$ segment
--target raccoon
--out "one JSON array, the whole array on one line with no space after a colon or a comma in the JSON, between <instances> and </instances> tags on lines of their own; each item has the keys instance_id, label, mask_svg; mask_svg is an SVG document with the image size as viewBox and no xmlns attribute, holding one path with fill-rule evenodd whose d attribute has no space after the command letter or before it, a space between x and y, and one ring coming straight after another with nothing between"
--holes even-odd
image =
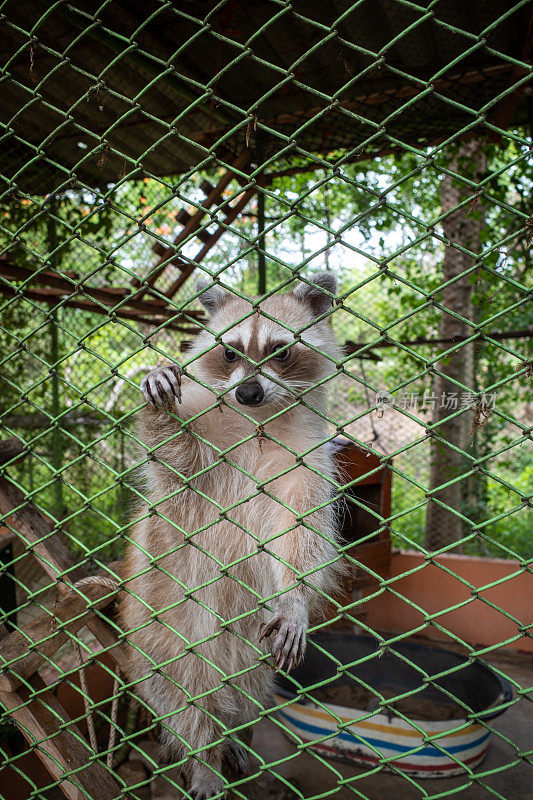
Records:
<instances>
[{"instance_id":1,"label":"raccoon","mask_svg":"<svg viewBox=\"0 0 533 800\"><path fill-rule=\"evenodd\" d=\"M268 703L275 669L289 671L304 657L309 616L321 608L323 596L335 590L339 573L338 536L330 500L336 475L328 449L325 418L327 385L336 372L340 352L330 326L320 318L330 309L337 282L329 272L299 283L293 291L257 301L244 301L215 284L200 283L197 291L211 318L189 351L186 370L176 363L155 368L142 379L141 392L146 404L141 411L139 437L151 457L146 470L146 505L132 531L127 552L121 618L129 655L129 676L162 725L161 743L171 757L183 760L191 797L202 800L224 792L223 765L245 775L252 726ZM263 656L271 652L273 667Z\"/></svg>"}]
</instances>

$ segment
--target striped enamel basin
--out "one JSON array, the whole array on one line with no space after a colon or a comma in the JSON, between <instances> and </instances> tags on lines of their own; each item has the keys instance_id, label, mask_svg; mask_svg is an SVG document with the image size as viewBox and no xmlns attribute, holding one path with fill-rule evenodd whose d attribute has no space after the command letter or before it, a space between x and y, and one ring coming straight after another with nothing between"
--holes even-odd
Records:
<instances>
[{"instance_id":1,"label":"striped enamel basin","mask_svg":"<svg viewBox=\"0 0 533 800\"><path fill-rule=\"evenodd\" d=\"M280 679L275 694L276 703L282 707L276 712L280 722L311 750L329 757L373 767L381 763L385 769L403 772L420 777L438 777L458 775L478 765L486 755L492 733L482 723L497 716L512 697L511 687L486 666L478 662L470 663L459 655L437 648L404 642L387 651L380 658L375 640L369 637L332 633L315 637L304 662L289 678ZM403 711L411 723L396 715L393 708L372 713L366 708L349 707L324 700L314 703L309 694L296 696L300 684L307 692L327 678L329 687L365 685L387 696L418 690L410 700L410 711ZM428 709L457 707L452 698L467 706L458 719L416 719L416 702L425 710L424 717L430 716Z\"/></svg>"}]
</instances>

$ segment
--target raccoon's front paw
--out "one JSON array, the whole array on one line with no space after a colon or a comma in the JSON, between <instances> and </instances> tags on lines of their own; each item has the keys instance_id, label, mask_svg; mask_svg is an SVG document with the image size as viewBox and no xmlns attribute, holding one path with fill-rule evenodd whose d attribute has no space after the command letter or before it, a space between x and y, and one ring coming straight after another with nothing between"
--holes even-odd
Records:
<instances>
[{"instance_id":1,"label":"raccoon's front paw","mask_svg":"<svg viewBox=\"0 0 533 800\"><path fill-rule=\"evenodd\" d=\"M306 644L306 634L307 626L306 621L292 617L285 612L279 611L265 626L261 634L259 642L270 636L275 630L277 633L271 647L271 654L274 659L277 672L287 663L286 672L289 673L291 669L299 664L305 652Z\"/></svg>"},{"instance_id":2,"label":"raccoon's front paw","mask_svg":"<svg viewBox=\"0 0 533 800\"><path fill-rule=\"evenodd\" d=\"M181 377L183 370L181 366L177 364L172 364L153 369L142 379L140 387L141 392L146 402L150 405L162 408L168 405L174 405L176 401L181 404Z\"/></svg>"}]
</instances>

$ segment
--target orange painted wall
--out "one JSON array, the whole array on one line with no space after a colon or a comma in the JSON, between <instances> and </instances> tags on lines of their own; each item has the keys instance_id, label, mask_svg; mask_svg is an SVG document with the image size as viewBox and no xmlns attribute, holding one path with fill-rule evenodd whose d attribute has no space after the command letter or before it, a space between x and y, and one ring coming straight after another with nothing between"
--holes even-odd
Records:
<instances>
[{"instance_id":1,"label":"orange painted wall","mask_svg":"<svg viewBox=\"0 0 533 800\"><path fill-rule=\"evenodd\" d=\"M450 638L430 622L425 622L423 613L410 606L404 598L411 600L428 613L435 614L433 621L472 645L493 645L513 639L501 647L533 653L533 575L529 572L520 571L519 563L511 560L480 558L452 554L437 557L434 564L426 562L422 554L412 551L393 552L391 567L392 589L403 597L398 598L389 590L362 606L367 612L365 622L375 629L400 632L413 631L422 626L416 633L438 641ZM524 636L519 628L529 626L530 637ZM483 588L500 579L505 579L502 584L489 588ZM470 602L455 610L448 609L466 600ZM491 607L487 601L500 607L505 613ZM412 574L401 576L411 570L416 570ZM367 589L366 594L371 595L373 590ZM448 574L447 570L453 571L455 575Z\"/></svg>"}]
</instances>

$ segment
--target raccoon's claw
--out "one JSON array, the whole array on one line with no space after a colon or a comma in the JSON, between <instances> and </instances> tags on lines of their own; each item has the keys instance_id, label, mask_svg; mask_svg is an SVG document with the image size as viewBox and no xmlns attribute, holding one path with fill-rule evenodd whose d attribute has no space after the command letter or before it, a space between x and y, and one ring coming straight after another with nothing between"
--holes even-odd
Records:
<instances>
[{"instance_id":1,"label":"raccoon's claw","mask_svg":"<svg viewBox=\"0 0 533 800\"><path fill-rule=\"evenodd\" d=\"M275 638L271 647L271 654L275 663L276 671L280 671L287 664L285 671L289 673L292 668L298 665L305 652L306 642L306 625L300 621L296 622L292 621L283 613L277 613L273 618L264 628L260 637L260 641L277 631Z\"/></svg>"},{"instance_id":2,"label":"raccoon's claw","mask_svg":"<svg viewBox=\"0 0 533 800\"><path fill-rule=\"evenodd\" d=\"M190 787L188 790L188 796L197 800L207 800L216 796L221 798L224 791L224 785L222 776L214 773L211 769L204 765L196 764L192 772L190 779Z\"/></svg>"},{"instance_id":3,"label":"raccoon's claw","mask_svg":"<svg viewBox=\"0 0 533 800\"><path fill-rule=\"evenodd\" d=\"M153 369L142 379L140 387L141 392L146 402L150 405L162 408L170 404L181 403L181 377L183 370L179 364L172 364Z\"/></svg>"},{"instance_id":4,"label":"raccoon's claw","mask_svg":"<svg viewBox=\"0 0 533 800\"><path fill-rule=\"evenodd\" d=\"M240 744L234 741L227 742L227 748L225 754L225 759L228 766L232 771L238 775L244 776L248 773L249 755L245 748Z\"/></svg>"}]
</instances>

